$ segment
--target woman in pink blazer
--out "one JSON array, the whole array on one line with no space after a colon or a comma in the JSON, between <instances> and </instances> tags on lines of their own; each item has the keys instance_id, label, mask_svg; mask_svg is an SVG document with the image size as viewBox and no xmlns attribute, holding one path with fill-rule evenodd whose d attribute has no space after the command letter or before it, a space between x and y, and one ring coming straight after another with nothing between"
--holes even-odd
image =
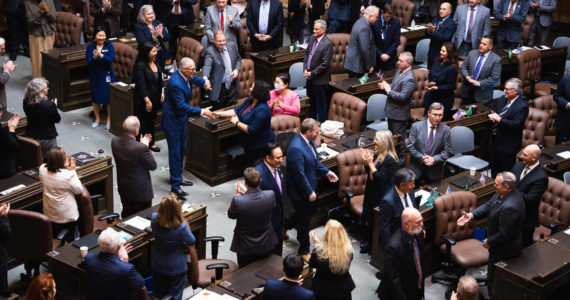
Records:
<instances>
[{"instance_id":1,"label":"woman in pink blazer","mask_svg":"<svg viewBox=\"0 0 570 300\"><path fill-rule=\"evenodd\" d=\"M288 73L281 73L275 78L274 85L275 89L270 91L270 99L267 103L271 110L272 116L275 116L284 114L295 115L299 114L300 110L300 103L298 94L292 90L288 88L290 81L290 77Z\"/></svg>"}]
</instances>

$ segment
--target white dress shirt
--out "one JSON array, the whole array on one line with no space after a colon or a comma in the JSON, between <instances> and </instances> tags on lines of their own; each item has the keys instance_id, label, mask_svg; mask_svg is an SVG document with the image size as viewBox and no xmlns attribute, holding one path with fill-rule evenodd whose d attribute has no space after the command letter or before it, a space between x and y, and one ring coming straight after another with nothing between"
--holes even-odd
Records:
<instances>
[{"instance_id":1,"label":"white dress shirt","mask_svg":"<svg viewBox=\"0 0 570 300\"><path fill-rule=\"evenodd\" d=\"M268 24L269 18L270 4L270 0L264 1L262 0L260 4L259 19L259 33L264 34L264 35L268 33Z\"/></svg>"}]
</instances>

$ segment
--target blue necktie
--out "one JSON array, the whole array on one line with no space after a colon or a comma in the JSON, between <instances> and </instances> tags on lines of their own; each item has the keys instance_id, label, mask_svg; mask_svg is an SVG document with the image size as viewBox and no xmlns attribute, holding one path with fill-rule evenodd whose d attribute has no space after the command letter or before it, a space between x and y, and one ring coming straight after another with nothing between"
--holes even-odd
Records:
<instances>
[{"instance_id":1,"label":"blue necktie","mask_svg":"<svg viewBox=\"0 0 570 300\"><path fill-rule=\"evenodd\" d=\"M483 61L484 55L485 54L481 55L479 60L475 68L473 75L473 79L476 80L477 80Z\"/></svg>"}]
</instances>

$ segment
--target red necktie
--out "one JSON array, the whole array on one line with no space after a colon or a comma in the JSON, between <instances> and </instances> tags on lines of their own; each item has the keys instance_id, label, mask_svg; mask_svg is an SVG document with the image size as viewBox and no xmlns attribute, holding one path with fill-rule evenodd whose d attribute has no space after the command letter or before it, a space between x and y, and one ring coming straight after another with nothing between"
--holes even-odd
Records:
<instances>
[{"instance_id":1,"label":"red necktie","mask_svg":"<svg viewBox=\"0 0 570 300\"><path fill-rule=\"evenodd\" d=\"M224 31L224 19L223 12L222 10L220 14L221 16L221 20L220 22L221 26L221 30Z\"/></svg>"},{"instance_id":2,"label":"red necktie","mask_svg":"<svg viewBox=\"0 0 570 300\"><path fill-rule=\"evenodd\" d=\"M412 244L414 252L414 258L417 274L418 272L418 288L421 289L423 278L421 267L421 263L419 255L419 251L416 239L414 238L412 238Z\"/></svg>"}]
</instances>

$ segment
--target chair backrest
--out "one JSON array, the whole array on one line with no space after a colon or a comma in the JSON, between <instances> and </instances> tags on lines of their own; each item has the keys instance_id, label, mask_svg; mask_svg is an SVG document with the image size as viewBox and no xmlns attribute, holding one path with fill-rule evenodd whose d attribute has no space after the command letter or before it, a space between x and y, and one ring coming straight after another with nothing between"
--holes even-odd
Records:
<instances>
[{"instance_id":1,"label":"chair backrest","mask_svg":"<svg viewBox=\"0 0 570 300\"><path fill-rule=\"evenodd\" d=\"M250 59L242 59L242 64L240 69L238 78L239 80L239 92L238 99L243 99L248 97L250 90L254 83L255 79L254 62Z\"/></svg>"},{"instance_id":2,"label":"chair backrest","mask_svg":"<svg viewBox=\"0 0 570 300\"><path fill-rule=\"evenodd\" d=\"M385 109L387 100L387 96L384 94L375 94L370 96L368 100L367 107L367 121L373 121L380 120L385 118Z\"/></svg>"},{"instance_id":3,"label":"chair backrest","mask_svg":"<svg viewBox=\"0 0 570 300\"><path fill-rule=\"evenodd\" d=\"M84 19L72 13L65 12L59 11L56 16L56 27L55 40L54 47L61 48L66 47L70 45L79 45L84 25Z\"/></svg>"},{"instance_id":4,"label":"chair backrest","mask_svg":"<svg viewBox=\"0 0 570 300\"><path fill-rule=\"evenodd\" d=\"M400 43L398 44L397 51L397 56L399 57L400 54L405 51L406 46L407 42L407 38L405 36L401 35L400 39Z\"/></svg>"},{"instance_id":5,"label":"chair backrest","mask_svg":"<svg viewBox=\"0 0 570 300\"><path fill-rule=\"evenodd\" d=\"M180 65L180 60L184 57L188 57L192 59L195 63L198 69L198 64L200 63L200 59L203 51L204 51L204 47L201 42L195 40L189 37L182 37L179 41L176 56L176 61L177 65Z\"/></svg>"},{"instance_id":6,"label":"chair backrest","mask_svg":"<svg viewBox=\"0 0 570 300\"><path fill-rule=\"evenodd\" d=\"M526 45L530 39L531 30L535 21L535 15L533 14L527 14L525 21L521 25L522 32L521 36L524 43Z\"/></svg>"},{"instance_id":7,"label":"chair backrest","mask_svg":"<svg viewBox=\"0 0 570 300\"><path fill-rule=\"evenodd\" d=\"M474 135L473 131L469 128L464 126L456 126L451 129L450 136L452 152L454 154L458 154L474 150Z\"/></svg>"},{"instance_id":8,"label":"chair backrest","mask_svg":"<svg viewBox=\"0 0 570 300\"><path fill-rule=\"evenodd\" d=\"M201 95L201 87L195 86L197 85L192 85L192 99L191 99L189 104L194 107L201 107L201 100L202 102Z\"/></svg>"},{"instance_id":9,"label":"chair backrest","mask_svg":"<svg viewBox=\"0 0 570 300\"><path fill-rule=\"evenodd\" d=\"M429 71L426 69L415 69L413 71L415 76L416 84L414 91L412 95L412 100L410 108L412 109L417 108L423 108L423 103L426 92L425 85L428 81ZM423 115L423 110L422 113Z\"/></svg>"},{"instance_id":10,"label":"chair backrest","mask_svg":"<svg viewBox=\"0 0 570 300\"><path fill-rule=\"evenodd\" d=\"M523 83L523 87L530 86L530 79L540 79L542 66L541 59L541 55L539 50L533 48L521 52L517 55L518 67L518 77Z\"/></svg>"},{"instance_id":11,"label":"chair backrest","mask_svg":"<svg viewBox=\"0 0 570 300\"><path fill-rule=\"evenodd\" d=\"M188 271L187 275L190 284L194 289L198 287L199 271L199 261L197 253L195 247L189 247L189 253L185 255L187 259Z\"/></svg>"},{"instance_id":12,"label":"chair backrest","mask_svg":"<svg viewBox=\"0 0 570 300\"><path fill-rule=\"evenodd\" d=\"M415 6L414 2L412 2L408 0L392 0L392 4L391 2L393 12L393 16L399 19L401 23L401 26L409 26L414 8Z\"/></svg>"},{"instance_id":13,"label":"chair backrest","mask_svg":"<svg viewBox=\"0 0 570 300\"><path fill-rule=\"evenodd\" d=\"M291 115L279 115L271 117L271 128L274 132L275 136L281 133L286 132L291 132L300 133L301 127L301 122L299 117Z\"/></svg>"},{"instance_id":14,"label":"chair backrest","mask_svg":"<svg viewBox=\"0 0 570 300\"><path fill-rule=\"evenodd\" d=\"M284 154L287 152L288 147L290 143L297 134L293 131L286 131L280 133L276 135L276 145L278 145L281 149ZM283 160L283 164L287 161Z\"/></svg>"},{"instance_id":15,"label":"chair backrest","mask_svg":"<svg viewBox=\"0 0 570 300\"><path fill-rule=\"evenodd\" d=\"M249 54L252 50L252 48L250 38L250 34L249 30L247 26L246 18L242 18L240 19L241 23L241 27L239 30L238 37L239 41L240 53L243 59L244 58L249 58Z\"/></svg>"},{"instance_id":16,"label":"chair backrest","mask_svg":"<svg viewBox=\"0 0 570 300\"><path fill-rule=\"evenodd\" d=\"M80 236L84 236L89 234L93 232L94 228L94 213L93 206L91 200L91 196L89 192L85 186L83 186L83 190L81 194L76 195L76 199L78 206L79 213L79 217L77 221L77 225L80 233Z\"/></svg>"},{"instance_id":17,"label":"chair backrest","mask_svg":"<svg viewBox=\"0 0 570 300\"><path fill-rule=\"evenodd\" d=\"M421 39L416 46L415 61L416 62L427 62L428 60L428 53L431 39Z\"/></svg>"},{"instance_id":18,"label":"chair backrest","mask_svg":"<svg viewBox=\"0 0 570 300\"><path fill-rule=\"evenodd\" d=\"M341 192L346 189L355 195L363 195L365 190L368 173L366 172L360 151L358 148L343 152L337 155L336 159L338 166L339 188L338 193L338 197L341 198L345 195Z\"/></svg>"},{"instance_id":19,"label":"chair backrest","mask_svg":"<svg viewBox=\"0 0 570 300\"><path fill-rule=\"evenodd\" d=\"M12 233L12 237L8 242L6 246L8 256L28 262L42 262L45 258L45 254L53 249L53 244L51 223L48 217L40 213L32 211L14 209L10 209L8 216Z\"/></svg>"},{"instance_id":20,"label":"chair backrest","mask_svg":"<svg viewBox=\"0 0 570 300\"><path fill-rule=\"evenodd\" d=\"M523 148L531 144L544 144L544 138L547 124L549 117L548 113L539 109L531 107L529 109L529 113L525 121L524 126L522 138L522 146Z\"/></svg>"},{"instance_id":21,"label":"chair backrest","mask_svg":"<svg viewBox=\"0 0 570 300\"><path fill-rule=\"evenodd\" d=\"M565 183L570 184L570 171L568 171L563 174L563 178Z\"/></svg>"},{"instance_id":22,"label":"chair backrest","mask_svg":"<svg viewBox=\"0 0 570 300\"><path fill-rule=\"evenodd\" d=\"M447 194L443 194L434 200L435 222L435 226L434 245L439 246L444 242L441 236L445 235L452 238L457 241L468 239L472 237L474 232L475 222L470 222L461 227L457 225L457 221L462 215L462 211L469 212L473 211L477 206L477 196L471 192L463 191L458 191Z\"/></svg>"},{"instance_id":23,"label":"chair backrest","mask_svg":"<svg viewBox=\"0 0 570 300\"><path fill-rule=\"evenodd\" d=\"M208 36L206 35L205 34L202 38L201 43L205 50L208 46ZM205 55L205 51L202 51L201 56L204 57Z\"/></svg>"},{"instance_id":24,"label":"chair backrest","mask_svg":"<svg viewBox=\"0 0 570 300\"><path fill-rule=\"evenodd\" d=\"M303 75L304 73L303 62L297 62L293 64L292 64L289 69L290 81L289 88L295 89L296 88L302 88L306 86L306 79Z\"/></svg>"},{"instance_id":25,"label":"chair backrest","mask_svg":"<svg viewBox=\"0 0 570 300\"><path fill-rule=\"evenodd\" d=\"M554 177L549 177L549 181L547 189L542 195L538 211L540 224L546 227L553 222L560 222L570 226L570 185Z\"/></svg>"},{"instance_id":26,"label":"chair backrest","mask_svg":"<svg viewBox=\"0 0 570 300\"><path fill-rule=\"evenodd\" d=\"M344 62L346 50L348 46L350 39L350 34L340 33L336 33L332 34L328 34L327 36L331 41L333 45L333 56L331 61L330 74L337 74L346 73L344 66Z\"/></svg>"},{"instance_id":27,"label":"chair backrest","mask_svg":"<svg viewBox=\"0 0 570 300\"><path fill-rule=\"evenodd\" d=\"M556 116L558 109L558 105L554 101L552 95L544 96L538 97L534 99L534 107L543 111L546 111L549 115L549 120L548 118L545 134L545 136L556 136L556 130L554 127L554 120Z\"/></svg>"},{"instance_id":28,"label":"chair backrest","mask_svg":"<svg viewBox=\"0 0 570 300\"><path fill-rule=\"evenodd\" d=\"M112 67L117 81L123 81L129 83L132 79L132 71L138 54L138 50L131 46L125 43L119 42L113 42L112 44L114 48L114 59L112 63Z\"/></svg>"},{"instance_id":29,"label":"chair backrest","mask_svg":"<svg viewBox=\"0 0 570 300\"><path fill-rule=\"evenodd\" d=\"M332 95L328 116L328 120L332 120L342 122L344 123L344 132L350 132L355 133L360 131L360 127L363 115L367 105L363 100L359 98L346 93L337 92Z\"/></svg>"},{"instance_id":30,"label":"chair backrest","mask_svg":"<svg viewBox=\"0 0 570 300\"><path fill-rule=\"evenodd\" d=\"M564 47L564 46L570 49L570 37L563 36L559 36L554 40L553 45L554 48L560 47ZM567 58L570 57L570 51L567 51Z\"/></svg>"},{"instance_id":31,"label":"chair backrest","mask_svg":"<svg viewBox=\"0 0 570 300\"><path fill-rule=\"evenodd\" d=\"M40 144L34 139L26 137L17 136L18 142L18 150L16 153L15 159L16 167L17 171L27 170L28 169L38 167L43 163L42 149Z\"/></svg>"}]
</instances>

